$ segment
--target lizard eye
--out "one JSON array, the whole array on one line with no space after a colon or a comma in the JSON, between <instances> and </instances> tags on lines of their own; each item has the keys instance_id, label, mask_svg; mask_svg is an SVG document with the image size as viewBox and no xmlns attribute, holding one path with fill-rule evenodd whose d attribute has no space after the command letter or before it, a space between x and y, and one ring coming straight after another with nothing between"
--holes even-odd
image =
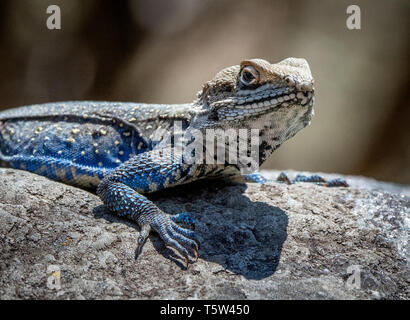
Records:
<instances>
[{"instance_id":1,"label":"lizard eye","mask_svg":"<svg viewBox=\"0 0 410 320\"><path fill-rule=\"evenodd\" d=\"M251 85L257 83L259 80L259 74L257 70L254 67L250 66L245 66L241 71L240 77L240 81L245 85Z\"/></svg>"}]
</instances>

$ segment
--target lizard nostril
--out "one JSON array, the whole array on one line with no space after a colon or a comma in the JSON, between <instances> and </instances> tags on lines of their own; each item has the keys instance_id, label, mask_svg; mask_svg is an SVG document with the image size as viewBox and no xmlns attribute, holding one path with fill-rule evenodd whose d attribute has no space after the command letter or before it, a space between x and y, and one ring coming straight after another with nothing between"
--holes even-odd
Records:
<instances>
[{"instance_id":1,"label":"lizard nostril","mask_svg":"<svg viewBox=\"0 0 410 320\"><path fill-rule=\"evenodd\" d=\"M302 82L304 83L300 83L296 84L296 88L297 90L305 92L309 91L313 91L313 85L312 83Z\"/></svg>"},{"instance_id":2,"label":"lizard nostril","mask_svg":"<svg viewBox=\"0 0 410 320\"><path fill-rule=\"evenodd\" d=\"M301 87L302 89L302 90L306 91L310 91L314 88L313 87L311 83L304 83L304 85L303 83Z\"/></svg>"},{"instance_id":3,"label":"lizard nostril","mask_svg":"<svg viewBox=\"0 0 410 320\"><path fill-rule=\"evenodd\" d=\"M294 86L295 84L294 80L293 79L292 80L289 76L285 78L285 82L290 86Z\"/></svg>"}]
</instances>

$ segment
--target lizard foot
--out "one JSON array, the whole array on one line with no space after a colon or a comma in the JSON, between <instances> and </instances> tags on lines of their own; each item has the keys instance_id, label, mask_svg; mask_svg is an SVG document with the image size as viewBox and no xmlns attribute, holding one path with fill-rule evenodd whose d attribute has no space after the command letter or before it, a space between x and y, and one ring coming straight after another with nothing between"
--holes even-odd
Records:
<instances>
[{"instance_id":1,"label":"lizard foot","mask_svg":"<svg viewBox=\"0 0 410 320\"><path fill-rule=\"evenodd\" d=\"M244 176L245 181L249 182L260 183L265 183L271 181L264 177L259 173L253 173L245 175Z\"/></svg>"},{"instance_id":2,"label":"lizard foot","mask_svg":"<svg viewBox=\"0 0 410 320\"><path fill-rule=\"evenodd\" d=\"M196 235L194 231L187 229L183 228L174 222L173 220L185 222L186 221L193 223L193 219L183 214L175 215L171 217L166 214L162 213L157 215L153 218L151 222L151 226L160 236L165 243L165 244L174 248L184 257L187 269L190 262L189 254L193 255L196 261L197 261L199 253L198 253L200 245ZM180 220L177 219L178 215Z\"/></svg>"},{"instance_id":3,"label":"lizard foot","mask_svg":"<svg viewBox=\"0 0 410 320\"><path fill-rule=\"evenodd\" d=\"M348 187L346 180L339 178L330 180L326 180L326 179L318 175L305 176L305 175L298 174L295 179L290 179L287 175L287 174L283 172L278 176L277 181L279 182L283 182L287 184L293 184L297 182L303 182L314 183L322 186L331 187Z\"/></svg>"}]
</instances>

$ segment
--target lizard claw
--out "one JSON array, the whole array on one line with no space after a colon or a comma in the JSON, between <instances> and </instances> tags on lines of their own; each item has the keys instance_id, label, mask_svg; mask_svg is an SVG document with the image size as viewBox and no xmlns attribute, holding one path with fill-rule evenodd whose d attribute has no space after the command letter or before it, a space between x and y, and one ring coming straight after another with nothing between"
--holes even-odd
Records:
<instances>
[{"instance_id":1,"label":"lizard claw","mask_svg":"<svg viewBox=\"0 0 410 320\"><path fill-rule=\"evenodd\" d=\"M149 235L151 228L152 227L148 224L146 224L142 226L140 234L137 241L138 244L137 245L135 256L136 258L141 254L142 250L143 247Z\"/></svg>"},{"instance_id":2,"label":"lizard claw","mask_svg":"<svg viewBox=\"0 0 410 320\"><path fill-rule=\"evenodd\" d=\"M279 182L283 182L289 185L293 183L292 182L289 178L286 173L282 172L281 173L278 177L277 180Z\"/></svg>"},{"instance_id":3,"label":"lizard claw","mask_svg":"<svg viewBox=\"0 0 410 320\"><path fill-rule=\"evenodd\" d=\"M199 252L199 242L195 233L191 230L183 228L177 224L173 221L177 215L170 217L164 214L160 214L156 220L152 223L152 227L159 233L160 237L164 240L165 244L174 248L184 257L187 267L189 263L189 256L190 254L195 257L195 262L198 258Z\"/></svg>"},{"instance_id":4,"label":"lizard claw","mask_svg":"<svg viewBox=\"0 0 410 320\"><path fill-rule=\"evenodd\" d=\"M195 258L195 262L198 261L199 253L198 251L199 249L199 242L197 242L198 245L198 250L196 250L194 252Z\"/></svg>"}]
</instances>

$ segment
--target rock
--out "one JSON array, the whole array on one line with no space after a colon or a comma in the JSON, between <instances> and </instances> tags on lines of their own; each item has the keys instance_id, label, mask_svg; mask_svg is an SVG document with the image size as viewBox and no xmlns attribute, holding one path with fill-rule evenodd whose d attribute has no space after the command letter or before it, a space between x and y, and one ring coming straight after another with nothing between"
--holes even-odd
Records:
<instances>
[{"instance_id":1,"label":"rock","mask_svg":"<svg viewBox=\"0 0 410 320\"><path fill-rule=\"evenodd\" d=\"M185 270L182 259L171 249L166 247L156 234L152 234L139 258L134 259L138 229L134 223L116 217L106 212L100 200L94 194L26 172L9 169L0 169L0 270L0 299L129 299L161 298L166 299L409 299L409 254L408 241L410 200L406 193L410 188L391 185L355 177L349 177L352 188L329 188L303 183L290 186L278 183L258 184L238 184L219 182L200 182L164 191L150 197L167 213L185 212L188 206L196 222L196 230L201 242L200 259Z\"/></svg>"}]
</instances>

